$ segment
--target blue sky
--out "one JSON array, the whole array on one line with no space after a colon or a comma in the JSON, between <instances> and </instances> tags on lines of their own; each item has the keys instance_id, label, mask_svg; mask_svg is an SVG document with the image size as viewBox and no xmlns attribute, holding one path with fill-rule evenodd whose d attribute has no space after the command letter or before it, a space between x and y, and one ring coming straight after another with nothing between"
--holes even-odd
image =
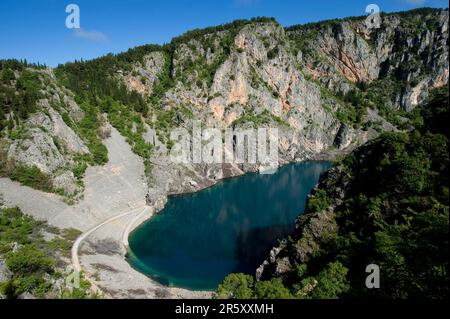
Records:
<instances>
[{"instance_id":1,"label":"blue sky","mask_svg":"<svg viewBox=\"0 0 450 319\"><path fill-rule=\"evenodd\" d=\"M284 26L347 16L364 15L367 4L375 3L385 12L407 10L423 6L436 7L448 7L448 0L272 0L107 0L0 0L0 58L11 58L26 59L30 62L40 62L52 66L77 59L91 59L111 52L117 53L138 45L153 43L160 44L169 42L171 38L192 29L215 25L238 19L259 16L273 16ZM67 15L64 8L71 3L78 4L81 12L81 29L77 32L66 28L65 23Z\"/></svg>"}]
</instances>

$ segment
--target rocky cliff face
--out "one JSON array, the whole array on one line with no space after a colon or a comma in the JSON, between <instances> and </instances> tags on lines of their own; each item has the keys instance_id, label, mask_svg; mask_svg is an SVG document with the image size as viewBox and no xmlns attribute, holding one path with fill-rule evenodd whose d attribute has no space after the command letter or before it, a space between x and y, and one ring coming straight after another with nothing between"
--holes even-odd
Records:
<instances>
[{"instance_id":1,"label":"rocky cliff face","mask_svg":"<svg viewBox=\"0 0 450 319\"><path fill-rule=\"evenodd\" d=\"M378 81L394 81L401 84L391 97L390 102L394 105L409 111L425 99L430 89L441 87L448 83L448 11L438 11L425 9L396 14L381 15L379 27L369 23L364 19L350 19L288 28L288 36L295 49L298 63L307 74L333 91L346 93L352 90L354 85L362 82L368 84ZM312 41L316 47L309 46Z\"/></svg>"},{"instance_id":2,"label":"rocky cliff face","mask_svg":"<svg viewBox=\"0 0 450 319\"><path fill-rule=\"evenodd\" d=\"M330 110L337 110L340 106L337 101L322 96L319 86L305 79L304 75L297 67L284 29L275 22L260 22L246 24L238 31L223 31L204 35L179 44L175 49L170 62L174 84L166 90L157 105L166 111L178 110L181 105L189 109L195 119L199 119L211 126L225 128L235 125L238 120L249 114L259 116L265 112L286 122L288 129L284 137L291 150L290 155L286 155L286 160L300 160L328 150L333 144L342 124ZM355 145L365 140L365 133L358 132L361 138ZM125 76L128 86L137 80L129 80L130 74ZM151 92L151 85L139 90ZM161 68L161 60L156 68ZM290 150L284 149L285 154Z\"/></svg>"},{"instance_id":3,"label":"rocky cliff face","mask_svg":"<svg viewBox=\"0 0 450 319\"><path fill-rule=\"evenodd\" d=\"M38 90L35 100L35 111L25 116L20 115L20 106L13 106L16 101L12 100L12 111L7 115L9 126L3 133L2 144L2 152L6 155L2 162L2 167L6 172L18 166L23 167L35 167L43 173L53 177L53 188L68 195L73 195L81 191L72 170L77 164L79 158L90 154L86 141L75 131L77 123L83 119L85 114L74 100L73 93L58 84L53 71L49 69L41 69L27 68L16 71L11 81L4 81L5 87L12 89L24 80L25 76L35 78L33 90ZM28 99L30 95L25 95Z\"/></svg>"},{"instance_id":4,"label":"rocky cliff face","mask_svg":"<svg viewBox=\"0 0 450 319\"><path fill-rule=\"evenodd\" d=\"M285 29L272 19L257 19L250 21L238 21L219 27L189 32L163 47L154 46L137 48L125 54L59 67L55 78L52 71L32 71L45 74L46 81L41 89L44 94L37 102L37 111L21 121L20 130L24 135L12 136L4 130L5 149L9 160L14 160L26 166L35 165L42 171L51 175L57 186L71 193L75 188L74 172L80 175L80 165L103 164L105 160L100 141L108 133L101 129L107 120L127 137L134 151L146 159L150 184L149 199L165 194L197 190L210 185L222 178L257 170L256 165L214 165L200 164L178 165L168 161L167 152L171 147L168 137L170 130L177 127L191 129L193 120L200 120L206 125L223 129L232 127L275 126L280 130L280 163L319 158L331 158L338 154L347 152L375 137L382 131L395 130L398 123L390 123L393 112L400 108L408 111L427 96L429 89L448 84L448 10L420 10L406 13L383 15L380 28L371 29L366 26L364 18L354 18L293 27ZM19 131L17 126L7 132Z\"/></svg>"}]
</instances>

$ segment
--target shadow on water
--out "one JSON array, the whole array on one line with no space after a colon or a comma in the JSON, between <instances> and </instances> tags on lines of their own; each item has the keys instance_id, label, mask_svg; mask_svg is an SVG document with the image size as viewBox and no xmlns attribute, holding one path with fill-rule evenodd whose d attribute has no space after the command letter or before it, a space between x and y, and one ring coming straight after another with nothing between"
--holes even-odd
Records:
<instances>
[{"instance_id":1,"label":"shadow on water","mask_svg":"<svg viewBox=\"0 0 450 319\"><path fill-rule=\"evenodd\" d=\"M236 273L254 274L256 270L265 260L273 247L277 245L278 241L284 238L293 231L294 227L291 225L271 225L273 226L261 227L238 233L235 243L235 258L241 263L231 272Z\"/></svg>"}]
</instances>

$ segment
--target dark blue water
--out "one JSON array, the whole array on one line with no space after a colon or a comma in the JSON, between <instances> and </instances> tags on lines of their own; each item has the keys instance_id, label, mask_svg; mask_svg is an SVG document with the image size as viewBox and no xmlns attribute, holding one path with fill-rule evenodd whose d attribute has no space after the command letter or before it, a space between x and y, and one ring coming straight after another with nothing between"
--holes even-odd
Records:
<instances>
[{"instance_id":1,"label":"dark blue water","mask_svg":"<svg viewBox=\"0 0 450 319\"><path fill-rule=\"evenodd\" d=\"M294 229L294 221L304 209L307 196L318 181L321 174L330 168L331 164L327 162L306 162L284 166L272 175L249 174L224 181L213 187L194 194L172 197L162 212L144 224L131 234L129 240L130 246L129 261L133 267L165 285L180 287L195 290L213 290L229 274L235 272L254 274L278 240L287 237Z\"/></svg>"}]
</instances>

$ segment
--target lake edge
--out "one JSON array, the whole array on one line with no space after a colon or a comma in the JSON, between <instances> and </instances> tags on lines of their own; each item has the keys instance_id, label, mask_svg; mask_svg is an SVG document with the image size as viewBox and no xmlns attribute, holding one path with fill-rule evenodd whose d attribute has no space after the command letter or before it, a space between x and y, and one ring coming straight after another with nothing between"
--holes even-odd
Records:
<instances>
[{"instance_id":1,"label":"lake edge","mask_svg":"<svg viewBox=\"0 0 450 319\"><path fill-rule=\"evenodd\" d=\"M166 195L166 199L165 202L160 209L156 209L156 211L149 216L138 223L129 231L127 239L129 240L139 231L149 223L155 220L154 219L166 214L164 211L166 210L170 201L176 199L194 196L200 193L214 189L214 188L223 186L224 184L233 182L239 178L255 176L266 176L266 174L262 174L258 172L247 172L240 175L231 176L219 179L214 184L192 192L188 192ZM156 270L143 262L128 244L125 259L130 266L136 271L166 288L182 289L194 292L214 292L218 286L208 289L203 288L199 289L182 285L167 283L157 275L154 273L160 273L160 271ZM281 170L291 166L306 164L310 163L319 164L324 164L329 165L327 169L321 172L320 177L334 166L334 162L330 160L320 159L318 160L309 160L287 163L279 167L275 173L270 175L279 174ZM147 273L135 265L140 263L142 267L151 270L152 274ZM295 221L304 211L296 212L296 217L292 222L292 226L295 227ZM318 183L306 194L309 195L314 188ZM277 246L275 244L270 248L272 249ZM256 272L257 267L253 270Z\"/></svg>"}]
</instances>

